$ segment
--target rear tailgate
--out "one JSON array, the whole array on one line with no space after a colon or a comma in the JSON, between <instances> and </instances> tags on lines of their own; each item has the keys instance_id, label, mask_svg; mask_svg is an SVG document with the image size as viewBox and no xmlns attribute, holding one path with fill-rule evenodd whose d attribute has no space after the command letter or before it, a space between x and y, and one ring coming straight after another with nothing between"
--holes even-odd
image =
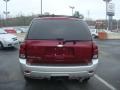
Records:
<instances>
[{"instance_id":1,"label":"rear tailgate","mask_svg":"<svg viewBox=\"0 0 120 90\"><path fill-rule=\"evenodd\" d=\"M27 55L26 59L27 57L27 63L32 64L87 64L91 62L92 54L92 42L90 41L78 42L75 44L74 44L71 42L69 42L65 44L61 47L58 47L59 43L57 40L27 40L26 43Z\"/></svg>"}]
</instances>

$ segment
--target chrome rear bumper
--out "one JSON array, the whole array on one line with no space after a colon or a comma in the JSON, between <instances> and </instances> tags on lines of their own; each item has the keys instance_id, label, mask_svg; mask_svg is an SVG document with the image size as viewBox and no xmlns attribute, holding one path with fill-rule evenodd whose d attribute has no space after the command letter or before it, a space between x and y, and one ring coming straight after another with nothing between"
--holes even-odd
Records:
<instances>
[{"instance_id":1,"label":"chrome rear bumper","mask_svg":"<svg viewBox=\"0 0 120 90\"><path fill-rule=\"evenodd\" d=\"M92 64L84 66L35 66L26 64L26 59L19 59L21 66L21 67L23 71L25 76L35 78L48 78L56 76L68 76L70 78L75 78L86 77L90 77L94 75L94 72L98 63L98 59L94 59L92 60Z\"/></svg>"}]
</instances>

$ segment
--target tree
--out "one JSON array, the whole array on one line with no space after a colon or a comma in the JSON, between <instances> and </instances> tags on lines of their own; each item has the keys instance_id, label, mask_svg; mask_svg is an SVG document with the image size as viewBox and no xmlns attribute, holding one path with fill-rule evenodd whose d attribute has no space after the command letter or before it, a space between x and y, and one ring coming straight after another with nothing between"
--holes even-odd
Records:
<instances>
[{"instance_id":1,"label":"tree","mask_svg":"<svg viewBox=\"0 0 120 90\"><path fill-rule=\"evenodd\" d=\"M78 12L80 11L75 11L74 15L72 16L83 19L85 17L83 15Z\"/></svg>"}]
</instances>

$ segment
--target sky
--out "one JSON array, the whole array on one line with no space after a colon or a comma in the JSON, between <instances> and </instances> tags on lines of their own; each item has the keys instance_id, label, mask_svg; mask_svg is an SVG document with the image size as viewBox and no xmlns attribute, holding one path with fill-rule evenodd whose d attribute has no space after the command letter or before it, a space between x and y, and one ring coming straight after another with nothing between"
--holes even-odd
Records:
<instances>
[{"instance_id":1,"label":"sky","mask_svg":"<svg viewBox=\"0 0 120 90\"><path fill-rule=\"evenodd\" d=\"M50 12L50 14L65 15L70 15L72 14L72 10L68 7L70 6L74 6L75 7L74 11L78 11L82 14L83 14L85 18L89 18L88 17L92 19L105 19L105 2L102 0L43 0L43 13L46 12ZM10 0L8 3L8 11L10 12L9 16L13 17L19 15L25 15L40 14L41 10L41 0ZM112 0L111 2L115 4L115 14L114 19L120 19L120 0ZM3 11L5 11L5 2L2 0L0 0L0 14L3 18L5 15L4 16ZM89 16L88 14L89 11Z\"/></svg>"}]
</instances>

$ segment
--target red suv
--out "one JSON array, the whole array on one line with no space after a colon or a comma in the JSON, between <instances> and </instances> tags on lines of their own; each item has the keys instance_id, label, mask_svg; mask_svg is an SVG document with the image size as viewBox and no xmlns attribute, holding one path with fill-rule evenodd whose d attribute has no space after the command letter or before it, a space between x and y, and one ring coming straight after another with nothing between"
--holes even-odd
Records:
<instances>
[{"instance_id":1,"label":"red suv","mask_svg":"<svg viewBox=\"0 0 120 90\"><path fill-rule=\"evenodd\" d=\"M25 39L24 43L22 43L20 47L19 58L20 63L26 80L28 80L32 78L37 78L39 79L56 77L57 78L62 77L66 77L70 79L77 79L85 81L88 81L94 74L95 69L98 63L98 49L97 45L93 42L89 29L86 23L82 20L78 18L65 16L49 16L45 17L43 16L32 20L31 24L28 32Z\"/></svg>"}]
</instances>

